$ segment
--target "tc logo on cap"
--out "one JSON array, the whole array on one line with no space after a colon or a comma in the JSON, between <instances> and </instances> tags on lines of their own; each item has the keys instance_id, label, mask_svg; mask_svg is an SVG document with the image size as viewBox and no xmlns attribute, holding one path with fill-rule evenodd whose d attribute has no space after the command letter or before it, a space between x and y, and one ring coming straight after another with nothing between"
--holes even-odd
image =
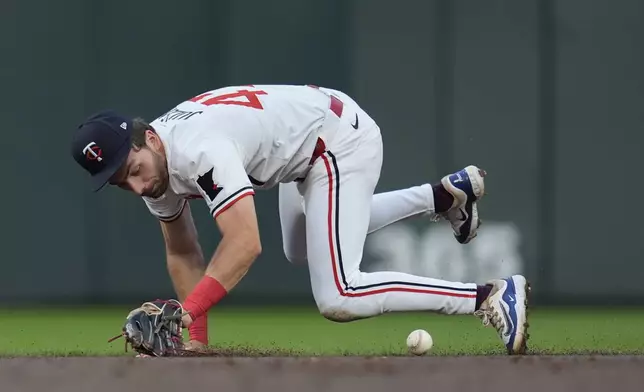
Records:
<instances>
[{"instance_id":1,"label":"tc logo on cap","mask_svg":"<svg viewBox=\"0 0 644 392\"><path fill-rule=\"evenodd\" d=\"M103 158L102 157L102 150L95 142L91 142L85 146L82 151L86 158L91 161L95 160L99 162L101 162Z\"/></svg>"}]
</instances>

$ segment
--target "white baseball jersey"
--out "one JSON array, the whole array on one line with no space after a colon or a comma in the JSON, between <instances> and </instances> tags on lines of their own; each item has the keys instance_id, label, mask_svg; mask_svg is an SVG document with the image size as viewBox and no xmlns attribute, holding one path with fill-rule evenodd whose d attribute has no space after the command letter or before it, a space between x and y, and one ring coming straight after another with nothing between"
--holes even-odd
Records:
<instances>
[{"instance_id":1,"label":"white baseball jersey","mask_svg":"<svg viewBox=\"0 0 644 392\"><path fill-rule=\"evenodd\" d=\"M151 213L161 220L171 220L179 216L188 198L203 198L207 203L211 213L215 217L244 196L253 195L255 188L269 189L281 182L290 182L306 174L319 135L330 113L330 103L329 90L303 86L273 85L229 87L208 91L178 105L151 122L164 144L168 164L169 186L165 194L157 199L143 197Z\"/></svg>"},{"instance_id":2,"label":"white baseball jersey","mask_svg":"<svg viewBox=\"0 0 644 392\"><path fill-rule=\"evenodd\" d=\"M285 250L289 258L305 259L308 265L312 291L320 312L332 320L347 321L395 311L436 311L448 314L472 314L476 308L477 283L450 282L432 278L391 271L364 272L360 270L365 239L372 230L411 216L433 211L433 189L430 184L373 196L383 160L383 146L380 130L375 121L348 96L338 91L301 86L239 86L210 91L180 104L151 123L165 144L170 181L168 191L158 199L144 198L151 212L160 219L170 220L179 215L188 198L203 197L215 217L241 198L253 194L255 188L270 188L279 184L279 211ZM326 148L315 164L309 165L317 145L318 138L322 139ZM301 177L306 177L300 184L289 183Z\"/></svg>"}]
</instances>

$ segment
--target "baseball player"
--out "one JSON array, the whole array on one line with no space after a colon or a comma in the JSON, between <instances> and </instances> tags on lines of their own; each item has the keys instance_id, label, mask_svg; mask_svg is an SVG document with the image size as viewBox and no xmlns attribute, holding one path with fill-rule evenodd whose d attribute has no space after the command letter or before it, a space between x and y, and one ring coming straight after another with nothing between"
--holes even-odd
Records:
<instances>
[{"instance_id":1,"label":"baseball player","mask_svg":"<svg viewBox=\"0 0 644 392\"><path fill-rule=\"evenodd\" d=\"M366 236L387 225L412 216L442 217L451 223L457 241L464 244L475 238L480 224L476 203L484 194L484 171L472 165L446 176L439 182L374 195L383 159L383 146L379 126L354 100L342 92L317 86L247 85L210 90L181 103L150 123L105 110L92 116L79 126L70 149L75 160L90 173L95 191L108 183L140 195L150 211L160 222L166 248L168 267L179 301L147 303L130 314L129 318L146 317L157 332L170 320L175 329L188 328L190 336L189 348L198 348L208 343L206 313L240 282L262 250L254 202L255 191L279 187L279 212L285 257L293 263L308 263L313 296L321 314L331 321L346 322L398 311L425 311L446 314L474 314L496 329L509 354L525 353L527 336L527 296L529 285L521 274L480 284L447 281L392 271L366 273L359 270ZM205 263L187 199L203 198L223 237L209 263ZM143 351L142 339L154 356L180 344L176 329L161 337L140 329L140 323L130 322L123 328L126 339Z\"/></svg>"}]
</instances>

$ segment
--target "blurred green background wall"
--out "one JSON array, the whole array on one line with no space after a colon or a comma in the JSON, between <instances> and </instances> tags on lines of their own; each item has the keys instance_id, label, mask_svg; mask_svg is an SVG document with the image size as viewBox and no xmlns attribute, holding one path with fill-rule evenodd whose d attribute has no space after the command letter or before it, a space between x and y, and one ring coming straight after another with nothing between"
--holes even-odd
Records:
<instances>
[{"instance_id":1,"label":"blurred green background wall","mask_svg":"<svg viewBox=\"0 0 644 392\"><path fill-rule=\"evenodd\" d=\"M488 169L488 195L480 207L484 225L474 243L463 247L453 240L448 224L418 219L388 227L369 236L365 250L364 270L390 268L447 279L481 282L500 275L522 272L532 281L538 303L640 304L644 299L643 211L638 203L644 188L639 176L644 166L644 1L533 0L442 1L418 0L288 0L84 1L4 0L0 5L2 156L0 202L4 206L0 284L0 300L2 304L61 303L106 303L174 296L166 270L160 229L140 199L112 188L96 195L88 191L87 178L69 155L69 142L76 125L90 113L108 107L152 120L180 101L209 89L235 84L315 84L343 90L356 98L381 125L385 146L385 160L379 192L437 180L446 173L473 163ZM265 251L229 300L248 303L285 303L311 301L307 268L290 265L283 257L275 191L260 192L256 199ZM193 201L193 208L205 253L210 257L220 237L202 201Z\"/></svg>"}]
</instances>

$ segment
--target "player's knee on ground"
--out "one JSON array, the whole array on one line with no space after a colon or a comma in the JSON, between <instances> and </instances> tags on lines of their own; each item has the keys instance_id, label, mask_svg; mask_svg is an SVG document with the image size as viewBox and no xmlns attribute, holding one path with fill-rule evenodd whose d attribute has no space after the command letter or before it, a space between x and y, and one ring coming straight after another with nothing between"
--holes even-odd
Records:
<instances>
[{"instance_id":1,"label":"player's knee on ground","mask_svg":"<svg viewBox=\"0 0 644 392\"><path fill-rule=\"evenodd\" d=\"M336 298L318 302L318 308L322 316L329 320L336 322L348 322L367 317L359 311L357 306L360 299L357 298L345 297L338 294Z\"/></svg>"}]
</instances>

